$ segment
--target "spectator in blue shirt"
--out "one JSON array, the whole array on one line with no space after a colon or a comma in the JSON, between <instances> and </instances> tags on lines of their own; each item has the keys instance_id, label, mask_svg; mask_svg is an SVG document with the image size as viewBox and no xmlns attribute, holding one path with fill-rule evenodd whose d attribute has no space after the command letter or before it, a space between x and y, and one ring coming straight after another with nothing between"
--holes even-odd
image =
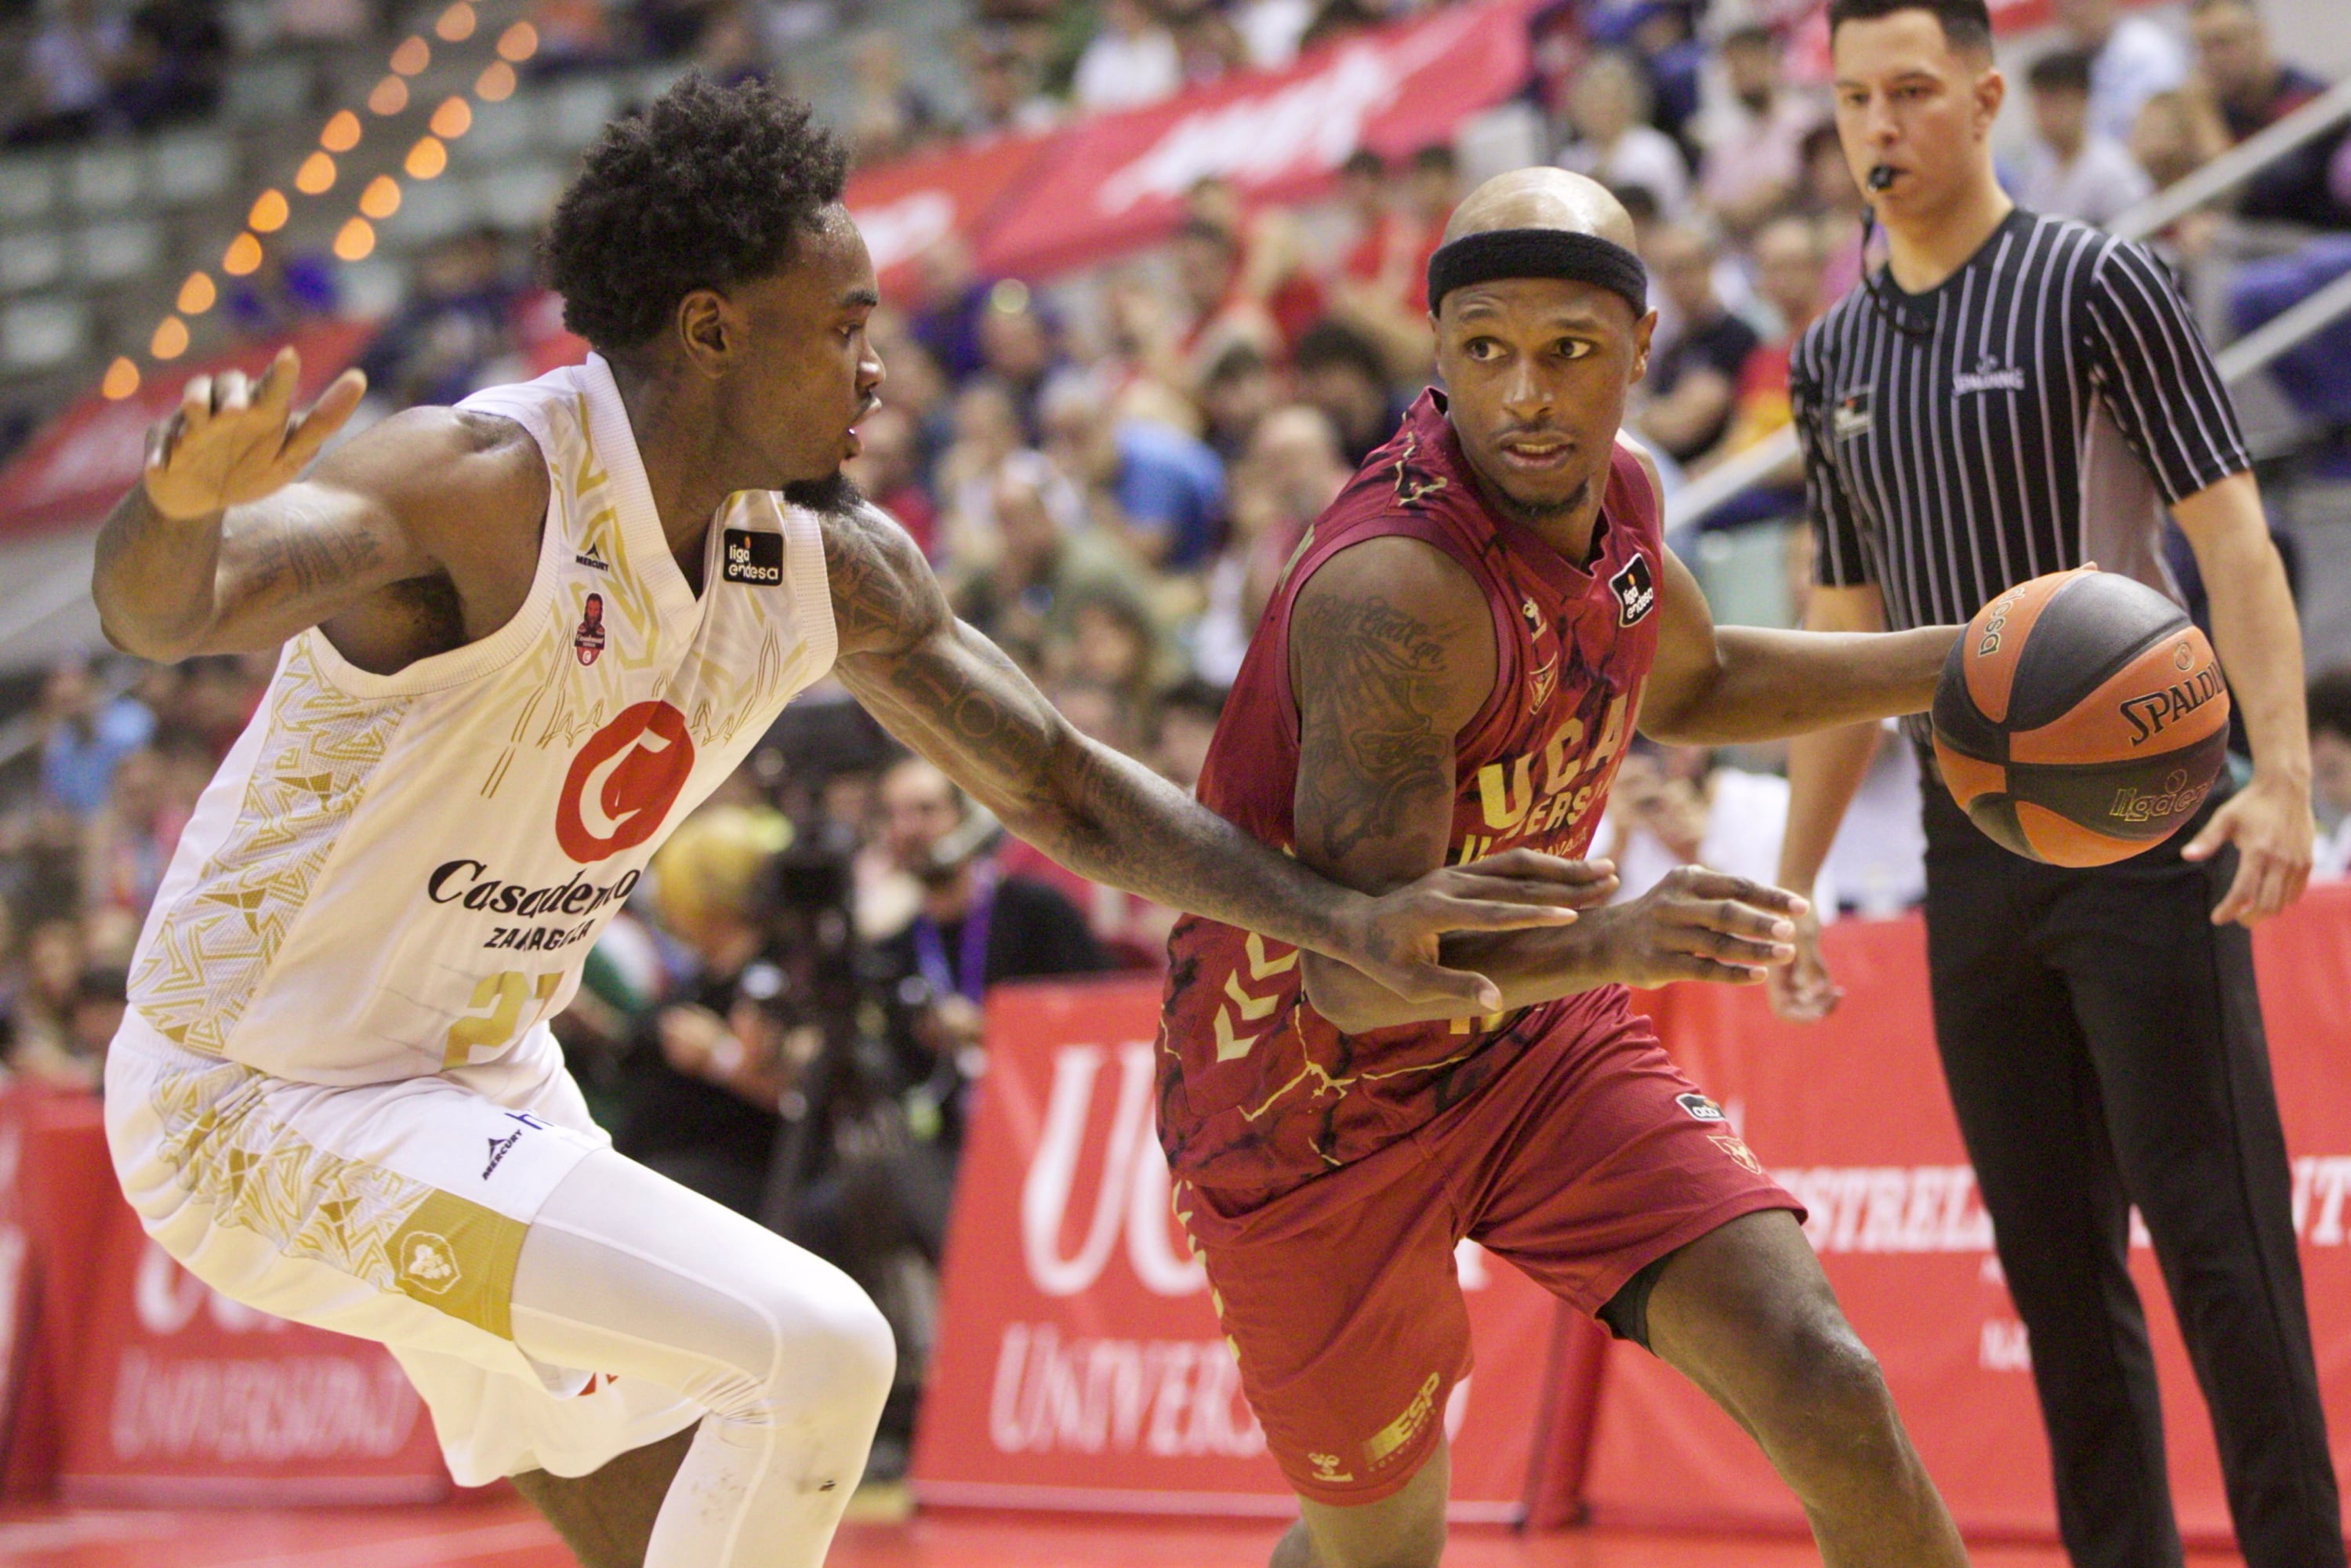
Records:
<instances>
[{"instance_id":1,"label":"spectator in blue shirt","mask_svg":"<svg viewBox=\"0 0 2351 1568\"><path fill-rule=\"evenodd\" d=\"M148 708L129 695L107 700L99 691L87 663L78 658L63 662L51 670L44 688L41 709L44 730L41 762L42 789L49 800L80 819L91 818L105 803L120 759L144 746L154 732L155 719Z\"/></svg>"},{"instance_id":2,"label":"spectator in blue shirt","mask_svg":"<svg viewBox=\"0 0 2351 1568\"><path fill-rule=\"evenodd\" d=\"M1172 571L1190 571L1203 565L1217 545L1224 510L1224 466L1211 447L1189 434L1152 420L1117 417L1098 387L1084 377L1064 377L1048 388L1040 404L1048 451L1065 475L1086 488L1098 517L1122 528L1128 543L1148 564Z\"/></svg>"}]
</instances>

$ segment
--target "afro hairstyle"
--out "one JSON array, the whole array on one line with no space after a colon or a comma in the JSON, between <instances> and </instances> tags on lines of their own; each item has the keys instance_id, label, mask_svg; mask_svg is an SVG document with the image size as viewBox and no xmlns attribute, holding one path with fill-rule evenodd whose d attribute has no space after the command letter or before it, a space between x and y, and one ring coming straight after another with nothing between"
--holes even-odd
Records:
<instances>
[{"instance_id":1,"label":"afro hairstyle","mask_svg":"<svg viewBox=\"0 0 2351 1568\"><path fill-rule=\"evenodd\" d=\"M539 248L547 283L564 298L564 325L605 354L641 347L663 330L684 294L772 275L787 263L796 235L820 228L821 213L841 198L849 156L843 143L812 120L810 107L756 80L724 88L697 73L688 75L642 111L613 120L584 155L582 171L560 199Z\"/></svg>"}]
</instances>

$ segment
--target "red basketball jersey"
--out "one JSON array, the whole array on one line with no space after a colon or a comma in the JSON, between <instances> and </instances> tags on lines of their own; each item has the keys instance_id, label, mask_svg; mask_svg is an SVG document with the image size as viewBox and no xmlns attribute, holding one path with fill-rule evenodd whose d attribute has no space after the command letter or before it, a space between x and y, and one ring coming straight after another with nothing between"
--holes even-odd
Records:
<instances>
[{"instance_id":1,"label":"red basketball jersey","mask_svg":"<svg viewBox=\"0 0 2351 1568\"><path fill-rule=\"evenodd\" d=\"M1477 494L1438 392L1426 393L1305 536L1267 608L1224 709L1198 789L1204 802L1264 842L1291 847L1300 723L1290 684L1288 627L1296 595L1323 561L1347 547L1384 535L1420 538L1459 561L1489 596L1499 655L1494 692L1458 738L1450 860L1458 863L1521 845L1574 858L1586 852L1635 717L1654 654L1663 554L1657 497L1637 458L1619 445L1613 457L1588 566L1572 564L1530 529L1493 512ZM1491 1018L1343 1034L1304 1000L1295 949L1220 923L1187 916L1174 929L1160 1048L1160 1129L1173 1173L1199 1186L1273 1191L1359 1158L1410 1132L1483 1084L1528 1041L1623 1006L1623 988L1613 987Z\"/></svg>"}]
</instances>

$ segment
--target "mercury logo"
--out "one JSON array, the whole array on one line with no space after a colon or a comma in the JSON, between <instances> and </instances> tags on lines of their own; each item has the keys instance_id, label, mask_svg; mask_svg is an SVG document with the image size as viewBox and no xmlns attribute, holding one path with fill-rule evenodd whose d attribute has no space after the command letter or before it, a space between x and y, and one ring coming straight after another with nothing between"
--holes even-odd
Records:
<instances>
[{"instance_id":1,"label":"mercury logo","mask_svg":"<svg viewBox=\"0 0 2351 1568\"><path fill-rule=\"evenodd\" d=\"M488 1149L488 1161L482 1174L482 1179L487 1181L513 1146L520 1141L525 1134L518 1129L504 1139L486 1139Z\"/></svg>"}]
</instances>

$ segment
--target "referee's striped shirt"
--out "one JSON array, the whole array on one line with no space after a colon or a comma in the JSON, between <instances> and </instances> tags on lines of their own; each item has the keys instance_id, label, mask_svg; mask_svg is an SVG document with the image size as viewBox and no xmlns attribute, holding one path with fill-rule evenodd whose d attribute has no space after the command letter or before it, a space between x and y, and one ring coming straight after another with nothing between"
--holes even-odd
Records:
<instances>
[{"instance_id":1,"label":"referee's striped shirt","mask_svg":"<svg viewBox=\"0 0 2351 1568\"><path fill-rule=\"evenodd\" d=\"M1930 292L1905 295L1885 272L1849 293L1802 335L1791 361L1791 402L1802 445L1820 583L1832 586L1880 585L1890 628L1963 622L2010 585L2090 560L2179 597L2161 555L2162 508L2251 465L2231 402L2166 267L2146 248L2082 224L2018 210L2009 215L1965 265Z\"/></svg>"}]
</instances>

